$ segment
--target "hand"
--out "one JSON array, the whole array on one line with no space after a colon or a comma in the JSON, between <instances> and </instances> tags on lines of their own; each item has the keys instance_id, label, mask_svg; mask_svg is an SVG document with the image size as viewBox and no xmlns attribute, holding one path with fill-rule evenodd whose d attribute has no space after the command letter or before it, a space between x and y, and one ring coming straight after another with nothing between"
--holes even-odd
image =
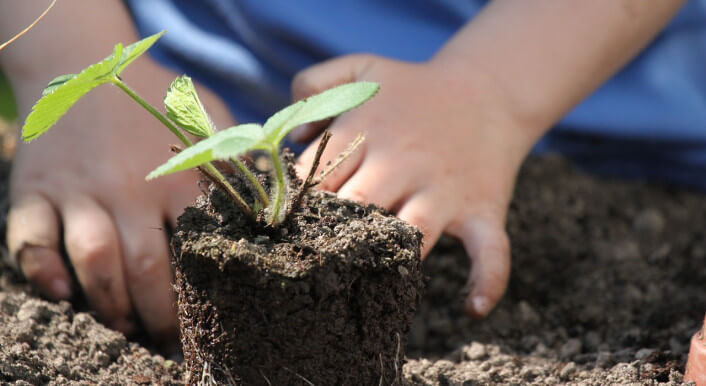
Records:
<instances>
[{"instance_id":1,"label":"hand","mask_svg":"<svg viewBox=\"0 0 706 386\"><path fill-rule=\"evenodd\" d=\"M292 86L294 99L300 99L338 84L360 80L375 81L382 85L379 94L365 105L338 118L331 125L332 136L322 160L322 165L342 151L361 132L367 136L361 147L322 184L323 189L337 191L340 197L381 206L394 212L402 219L420 228L424 234L422 254L426 255L444 231L462 240L473 265L469 277L470 293L464 307L471 316L481 317L487 315L504 293L509 275L510 258L508 237L504 229L506 214L518 168L536 138L527 134L505 105L501 92L481 73L461 80L453 70L433 61L420 64L401 62L368 55L354 55L336 59L308 68L296 76ZM313 160L318 139L307 148L298 161L298 173L305 175ZM301 126L292 133L292 140L307 141L321 131L321 125Z\"/></svg>"},{"instance_id":2,"label":"hand","mask_svg":"<svg viewBox=\"0 0 706 386\"><path fill-rule=\"evenodd\" d=\"M19 144L11 177L11 207L8 220L8 244L12 256L26 277L51 299L69 299L77 287L72 285L68 264L72 266L84 294L100 320L110 327L126 333L133 332L138 317L151 336L168 350L176 346L177 323L166 228L175 226L176 218L198 194L196 173L181 173L151 182L144 181L147 173L170 157L169 144L179 142L167 129L116 88L103 86L94 90L45 135L30 144ZM142 70L129 78L153 105L159 106L165 90L174 76L148 61L134 64ZM214 97L202 92L202 98L218 122L230 121L227 111ZM68 256L68 260L62 259L62 246Z\"/></svg>"}]
</instances>

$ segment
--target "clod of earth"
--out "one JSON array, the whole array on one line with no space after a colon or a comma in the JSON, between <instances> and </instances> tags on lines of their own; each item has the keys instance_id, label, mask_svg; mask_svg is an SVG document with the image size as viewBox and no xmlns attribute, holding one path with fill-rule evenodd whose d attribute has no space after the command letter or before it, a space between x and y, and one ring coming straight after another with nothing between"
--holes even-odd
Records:
<instances>
[{"instance_id":1,"label":"clod of earth","mask_svg":"<svg viewBox=\"0 0 706 386\"><path fill-rule=\"evenodd\" d=\"M404 352L411 322L421 295L422 283L420 255L421 232L373 206L363 206L325 192L311 192L306 195L301 209L294 211L283 225L277 228L248 226L248 219L232 205L222 190L212 189L208 196L203 196L180 217L173 241L175 257L179 317L185 362L191 385L203 379L212 379L218 384L240 382L249 385L354 385L401 384L403 377Z\"/></svg>"}]
</instances>

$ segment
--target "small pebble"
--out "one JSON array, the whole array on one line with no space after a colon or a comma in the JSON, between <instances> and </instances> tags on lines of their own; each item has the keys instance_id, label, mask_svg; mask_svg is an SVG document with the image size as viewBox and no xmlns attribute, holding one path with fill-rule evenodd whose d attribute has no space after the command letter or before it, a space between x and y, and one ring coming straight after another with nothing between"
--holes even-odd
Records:
<instances>
[{"instance_id":1,"label":"small pebble","mask_svg":"<svg viewBox=\"0 0 706 386\"><path fill-rule=\"evenodd\" d=\"M466 357L471 360L480 360L484 359L487 355L487 351L484 345L478 342L472 342L471 345L464 348L464 352Z\"/></svg>"},{"instance_id":2,"label":"small pebble","mask_svg":"<svg viewBox=\"0 0 706 386\"><path fill-rule=\"evenodd\" d=\"M25 302L20 308L16 315L17 319L21 321L25 321L30 319L38 321L49 315L48 312L47 306L40 301L32 299Z\"/></svg>"},{"instance_id":3,"label":"small pebble","mask_svg":"<svg viewBox=\"0 0 706 386\"><path fill-rule=\"evenodd\" d=\"M559 375L562 380L566 380L576 371L577 367L575 363L573 362L569 362L560 370L560 374Z\"/></svg>"}]
</instances>

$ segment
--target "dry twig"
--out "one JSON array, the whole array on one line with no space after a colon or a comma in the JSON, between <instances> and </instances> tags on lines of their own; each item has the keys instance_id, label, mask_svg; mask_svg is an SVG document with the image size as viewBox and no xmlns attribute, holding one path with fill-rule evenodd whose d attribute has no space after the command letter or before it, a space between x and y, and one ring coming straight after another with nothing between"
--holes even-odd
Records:
<instances>
[{"instance_id":1,"label":"dry twig","mask_svg":"<svg viewBox=\"0 0 706 386\"><path fill-rule=\"evenodd\" d=\"M57 0L53 0L46 10L36 19L27 27L6 42L0 45L0 51L23 35L31 29L42 19L43 19L50 10L55 4Z\"/></svg>"}]
</instances>

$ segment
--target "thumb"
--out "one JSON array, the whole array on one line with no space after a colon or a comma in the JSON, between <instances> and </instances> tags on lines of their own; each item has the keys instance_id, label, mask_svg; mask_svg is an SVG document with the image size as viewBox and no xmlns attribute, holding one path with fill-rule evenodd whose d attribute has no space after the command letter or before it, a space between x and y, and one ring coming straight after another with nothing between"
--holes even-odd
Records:
<instances>
[{"instance_id":1,"label":"thumb","mask_svg":"<svg viewBox=\"0 0 706 386\"><path fill-rule=\"evenodd\" d=\"M487 316L501 298L506 289L510 271L510 249L509 240L501 221L497 221L481 218L471 218L456 229L450 229L453 235L462 240L467 253L471 259L471 268L467 285L469 292L464 305L465 310L471 317L480 318Z\"/></svg>"},{"instance_id":2,"label":"thumb","mask_svg":"<svg viewBox=\"0 0 706 386\"><path fill-rule=\"evenodd\" d=\"M309 67L297 73L292 81L291 90L293 100L297 101L339 85L352 82L359 80L364 72L368 68L375 58L374 56L366 54L355 54L332 59ZM293 130L290 134L290 138L296 142L303 142L309 140L318 134L330 122L322 121L303 125Z\"/></svg>"}]
</instances>

